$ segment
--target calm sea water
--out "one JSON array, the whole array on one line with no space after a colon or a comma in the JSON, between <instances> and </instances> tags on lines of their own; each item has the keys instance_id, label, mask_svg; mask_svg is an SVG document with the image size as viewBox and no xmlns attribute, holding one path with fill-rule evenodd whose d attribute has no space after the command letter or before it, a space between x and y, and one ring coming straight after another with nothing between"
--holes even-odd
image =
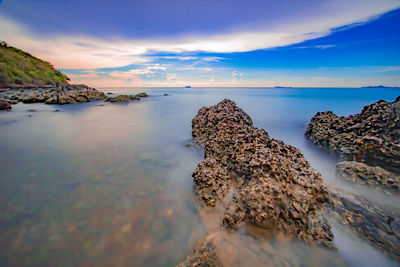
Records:
<instances>
[{"instance_id":1,"label":"calm sea water","mask_svg":"<svg viewBox=\"0 0 400 267\"><path fill-rule=\"evenodd\" d=\"M104 88L103 91L116 94L146 92L152 96L140 101L123 104L97 102L74 105L52 106L41 104L19 104L13 107L13 112L0 112L0 266L172 266L184 260L207 231L208 216L202 216L194 197L191 173L202 158L202 150L184 146L191 137L191 121L201 107L213 105L225 98L233 100L251 116L256 127L264 128L271 136L299 148L314 168L321 172L326 181L347 191L359 194L388 208L400 206L400 197L396 195L388 196L383 192L341 181L334 177L335 157L316 149L304 138L303 133L310 119L318 111L331 110L342 116L360 112L363 106L381 99L392 101L400 94L400 89L328 89L210 88L160 88L154 89ZM329 251L261 233L257 239L248 234L260 229L245 229L237 233L220 232L220 241L225 250L220 252L230 265L243 266L271 265L314 266L326 265L371 266L396 266L395 262L355 235L350 235L346 227L332 222L338 251ZM255 244L267 247L264 251L250 250Z\"/></svg>"}]
</instances>

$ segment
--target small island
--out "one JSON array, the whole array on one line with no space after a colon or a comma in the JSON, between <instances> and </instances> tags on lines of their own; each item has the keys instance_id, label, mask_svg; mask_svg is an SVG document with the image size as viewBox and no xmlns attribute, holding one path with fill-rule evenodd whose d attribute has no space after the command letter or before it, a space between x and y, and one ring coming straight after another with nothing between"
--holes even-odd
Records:
<instances>
[{"instance_id":1,"label":"small island","mask_svg":"<svg viewBox=\"0 0 400 267\"><path fill-rule=\"evenodd\" d=\"M387 86L379 85L377 86L364 86L360 88L364 88L373 89L390 88L399 88L397 87Z\"/></svg>"}]
</instances>

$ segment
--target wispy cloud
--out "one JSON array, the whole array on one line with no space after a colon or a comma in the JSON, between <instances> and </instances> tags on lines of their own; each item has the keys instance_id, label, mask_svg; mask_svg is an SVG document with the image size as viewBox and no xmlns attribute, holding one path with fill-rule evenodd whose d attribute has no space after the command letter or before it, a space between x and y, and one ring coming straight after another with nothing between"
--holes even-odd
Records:
<instances>
[{"instance_id":1,"label":"wispy cloud","mask_svg":"<svg viewBox=\"0 0 400 267\"><path fill-rule=\"evenodd\" d=\"M241 73L235 70L235 71L232 72L232 76L233 80L231 81L236 82L238 81L238 80L243 78L245 75L244 73Z\"/></svg>"},{"instance_id":2,"label":"wispy cloud","mask_svg":"<svg viewBox=\"0 0 400 267\"><path fill-rule=\"evenodd\" d=\"M37 36L30 31L27 27L16 23L5 17L0 17L0 30L1 38L16 46L28 51L55 64L57 68L84 69L104 68L125 66L131 64L141 64L150 62L152 58L145 55L160 52L167 52L176 54L195 51L215 52L220 53L242 52L284 46L327 35L334 29L343 26L367 21L371 18L400 6L399 0L355 0L351 1L337 0L329 0L324 3L322 11L311 17L303 18L295 23L288 23L284 21L274 23L274 27L265 27L259 26L253 30L230 30L224 33L205 35L191 35L175 36L170 39L123 39L119 38L101 39L88 36L67 36L63 35ZM196 60L192 56L176 56L176 60ZM217 61L223 59L216 57L204 57L203 61ZM323 49L332 47L329 45L317 47Z\"/></svg>"},{"instance_id":3,"label":"wispy cloud","mask_svg":"<svg viewBox=\"0 0 400 267\"><path fill-rule=\"evenodd\" d=\"M386 67L381 67L376 70L376 72L385 72L400 71L400 66L384 66Z\"/></svg>"}]
</instances>

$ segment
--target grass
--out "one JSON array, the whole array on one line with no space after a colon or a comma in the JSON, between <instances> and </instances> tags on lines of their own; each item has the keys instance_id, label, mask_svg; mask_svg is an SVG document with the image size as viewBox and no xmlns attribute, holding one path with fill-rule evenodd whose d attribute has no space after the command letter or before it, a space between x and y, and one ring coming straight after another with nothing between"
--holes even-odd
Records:
<instances>
[{"instance_id":1,"label":"grass","mask_svg":"<svg viewBox=\"0 0 400 267\"><path fill-rule=\"evenodd\" d=\"M0 43L0 83L7 85L13 85L34 84L40 86L54 84L65 84L69 79L68 77L57 70L49 63L33 56L21 50L11 46L9 46L4 41Z\"/></svg>"}]
</instances>

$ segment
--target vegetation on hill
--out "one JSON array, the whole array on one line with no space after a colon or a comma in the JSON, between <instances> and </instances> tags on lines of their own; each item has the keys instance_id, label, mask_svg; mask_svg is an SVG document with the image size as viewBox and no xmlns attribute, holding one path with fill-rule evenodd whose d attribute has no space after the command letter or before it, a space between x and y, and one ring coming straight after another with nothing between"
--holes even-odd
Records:
<instances>
[{"instance_id":1,"label":"vegetation on hill","mask_svg":"<svg viewBox=\"0 0 400 267\"><path fill-rule=\"evenodd\" d=\"M31 86L31 87L61 84L66 84L69 80L69 78L53 67L50 63L37 58L21 50L11 46L8 46L6 42L0 40L0 87L24 87Z\"/></svg>"}]
</instances>

